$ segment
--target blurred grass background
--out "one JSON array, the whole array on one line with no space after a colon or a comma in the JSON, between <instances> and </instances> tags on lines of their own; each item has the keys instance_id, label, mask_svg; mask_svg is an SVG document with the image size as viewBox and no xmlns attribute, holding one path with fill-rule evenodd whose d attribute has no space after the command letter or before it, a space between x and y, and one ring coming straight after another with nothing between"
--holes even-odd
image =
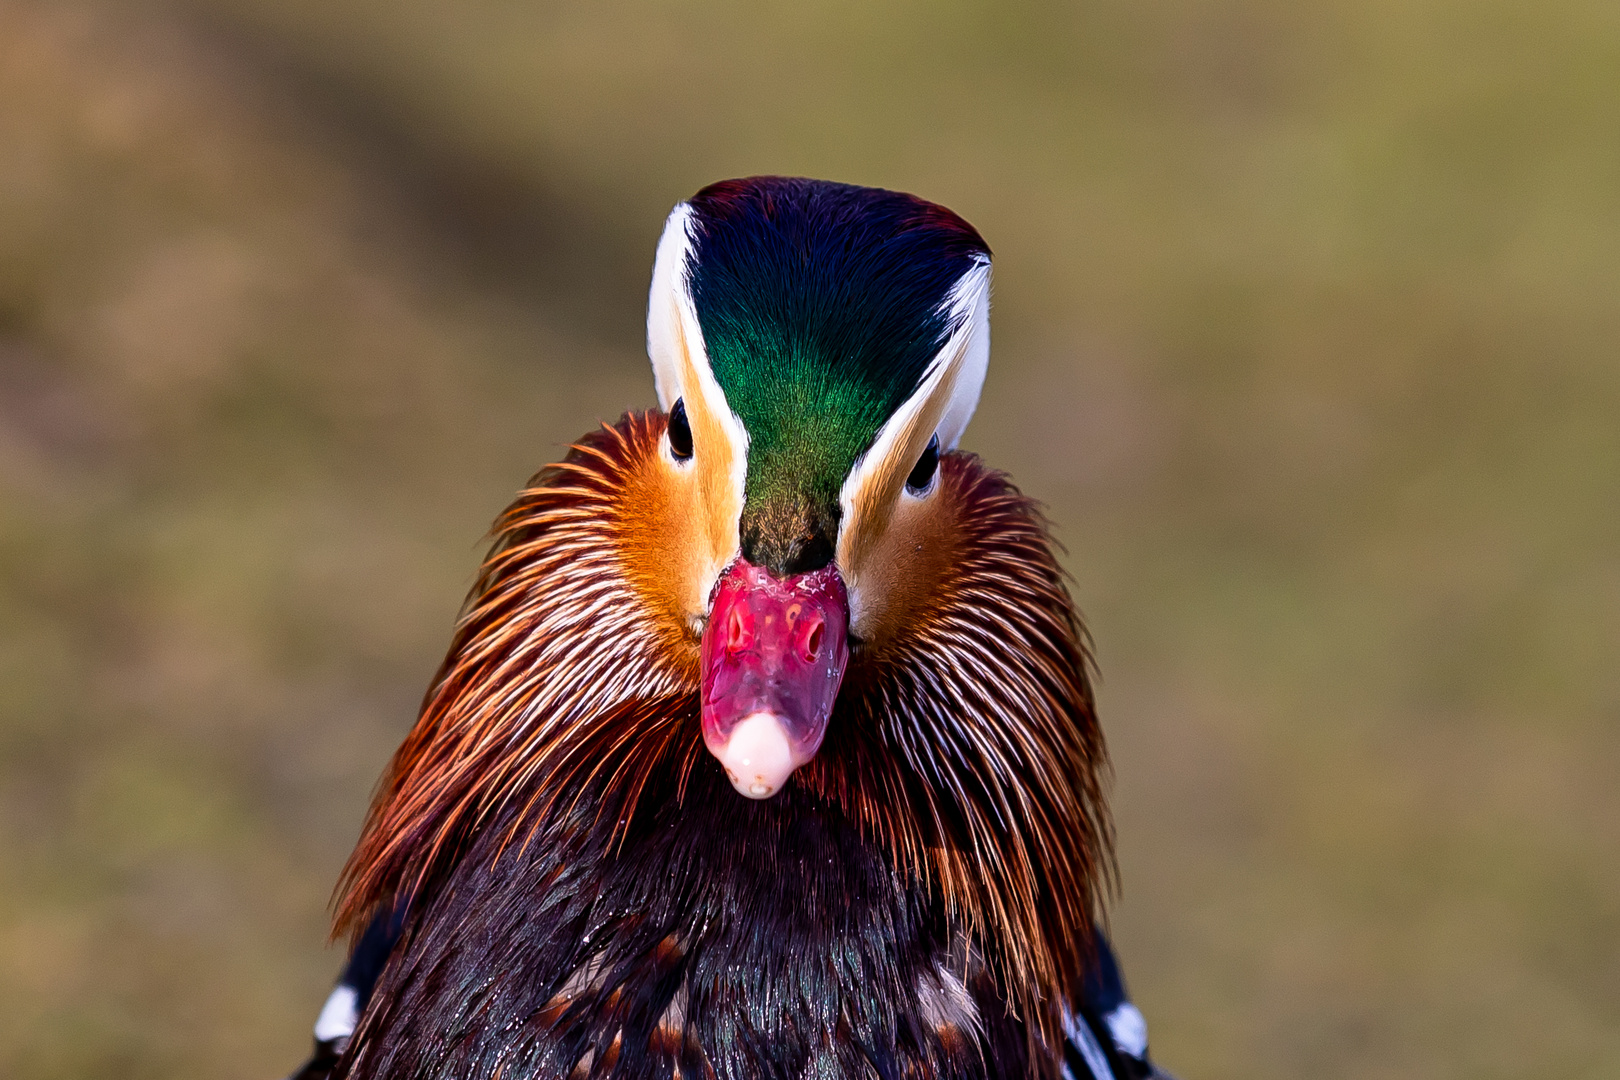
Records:
<instances>
[{"instance_id":1,"label":"blurred grass background","mask_svg":"<svg viewBox=\"0 0 1620 1080\"><path fill-rule=\"evenodd\" d=\"M324 949L327 897L376 778L440 656L487 523L529 474L597 420L652 403L641 328L652 249L668 207L713 178L762 172L801 173L912 190L962 211L997 249L996 348L982 409L966 441L1048 503L1098 644L1125 886L1113 926L1160 1058L1189 1079L1620 1076L1620 9L1605 0L1085 0L1075 3L559 3L531 0L190 0L168 4L0 1L0 1075L19 1079L277 1077L298 1060L341 953Z\"/></svg>"}]
</instances>

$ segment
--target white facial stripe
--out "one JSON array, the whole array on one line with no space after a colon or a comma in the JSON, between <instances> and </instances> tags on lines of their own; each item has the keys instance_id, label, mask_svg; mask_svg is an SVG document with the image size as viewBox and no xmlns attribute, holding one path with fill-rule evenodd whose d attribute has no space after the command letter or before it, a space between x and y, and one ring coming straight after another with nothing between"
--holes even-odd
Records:
<instances>
[{"instance_id":1,"label":"white facial stripe","mask_svg":"<svg viewBox=\"0 0 1620 1080\"><path fill-rule=\"evenodd\" d=\"M840 491L842 518L836 558L850 594L851 625L859 628L866 606L863 595L864 563L884 531L905 479L932 435L938 434L942 451L955 448L976 406L988 363L988 306L990 265L987 259L980 261L959 280L945 303L954 315L966 315L932 361L918 390L883 425L870 448L853 466Z\"/></svg>"},{"instance_id":2,"label":"white facial stripe","mask_svg":"<svg viewBox=\"0 0 1620 1080\"><path fill-rule=\"evenodd\" d=\"M924 409L943 402L938 421L929 434L938 433L941 452L955 449L976 407L987 371L989 348L989 297L990 263L985 257L960 278L943 304L959 326L933 358L919 387L880 429L871 447L853 466L841 490L841 503L847 522L855 494L872 481L872 473L891 458Z\"/></svg>"},{"instance_id":3,"label":"white facial stripe","mask_svg":"<svg viewBox=\"0 0 1620 1080\"><path fill-rule=\"evenodd\" d=\"M685 398L688 415L699 440L703 431L718 428L730 449L729 469L708 479L697 477L708 511L725 515L731 554L717 550L718 564L707 568L700 594L706 597L715 578L734 553L747 469L748 435L740 419L730 408L726 396L713 375L691 293L687 265L690 250L693 209L683 202L672 211L658 246L649 297L648 318L648 353L653 367L659 404L667 412L678 399Z\"/></svg>"},{"instance_id":4,"label":"white facial stripe","mask_svg":"<svg viewBox=\"0 0 1620 1080\"><path fill-rule=\"evenodd\" d=\"M675 400L683 396L683 369L687 360L687 345L701 341L701 330L693 313L686 279L686 267L691 245L691 206L683 203L676 206L667 220L656 251L648 306L647 349L654 371L656 389L661 409L668 411ZM707 367L706 354L702 366Z\"/></svg>"},{"instance_id":5,"label":"white facial stripe","mask_svg":"<svg viewBox=\"0 0 1620 1080\"><path fill-rule=\"evenodd\" d=\"M976 408L986 375L989 356L989 313L991 265L988 257L981 256L975 266L958 279L945 303L959 329L953 338L966 334L966 348L961 370L956 377L949 401L941 417L938 430L942 450L955 449ZM941 357L950 355L951 343L947 343L933 363L939 365Z\"/></svg>"},{"instance_id":6,"label":"white facial stripe","mask_svg":"<svg viewBox=\"0 0 1620 1080\"><path fill-rule=\"evenodd\" d=\"M747 435L739 418L730 409L725 394L713 376L690 290L687 266L691 245L692 207L684 202L673 209L660 240L656 254L648 308L648 353L654 369L656 390L661 408L667 412L678 398L699 395L727 429L727 433L741 458L746 450Z\"/></svg>"},{"instance_id":7,"label":"white facial stripe","mask_svg":"<svg viewBox=\"0 0 1620 1080\"><path fill-rule=\"evenodd\" d=\"M897 454L913 457L910 444L917 441L922 430L919 426L926 409L943 417L942 405L948 406L955 396L954 392L967 359L967 340L961 332L950 339L932 364L922 384L882 427L870 448L853 466L841 490L840 500L846 521L857 504L858 497L875 483L882 483L879 474L893 466ZM942 419L927 427L928 437L939 430ZM950 448L941 431L941 450ZM926 435L916 449L919 454L926 443Z\"/></svg>"}]
</instances>

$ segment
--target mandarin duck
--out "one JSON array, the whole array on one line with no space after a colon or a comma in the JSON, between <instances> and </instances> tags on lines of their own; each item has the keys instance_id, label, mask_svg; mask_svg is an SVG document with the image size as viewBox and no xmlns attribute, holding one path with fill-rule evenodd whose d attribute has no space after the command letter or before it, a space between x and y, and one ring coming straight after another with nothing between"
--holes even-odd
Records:
<instances>
[{"instance_id":1,"label":"mandarin duck","mask_svg":"<svg viewBox=\"0 0 1620 1080\"><path fill-rule=\"evenodd\" d=\"M587 435L534 479L505 512L414 728L391 761L339 887L335 933L356 938L349 965L319 1018L306 1080L605 1078L1050 1078L1108 1080L1158 1076L1106 939L1094 926L1113 877L1104 741L1094 714L1086 640L1041 513L1008 479L957 448L986 378L991 254L975 228L946 208L903 193L803 179L761 177L715 183L674 208L656 250L646 331L659 406Z\"/></svg>"}]
</instances>

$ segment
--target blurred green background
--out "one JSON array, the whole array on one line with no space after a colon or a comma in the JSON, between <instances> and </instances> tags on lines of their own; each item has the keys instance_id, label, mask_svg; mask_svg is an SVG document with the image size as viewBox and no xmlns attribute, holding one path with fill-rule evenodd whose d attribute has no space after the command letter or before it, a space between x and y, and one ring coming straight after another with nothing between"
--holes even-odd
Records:
<instances>
[{"instance_id":1,"label":"blurred green background","mask_svg":"<svg viewBox=\"0 0 1620 1080\"><path fill-rule=\"evenodd\" d=\"M325 948L328 896L376 778L438 660L489 522L528 475L596 421L653 402L641 328L653 244L670 205L716 177L797 172L914 191L962 211L997 249L995 351L984 402L966 442L1048 504L1098 645L1124 884L1113 926L1160 1058L1187 1079L1620 1077L1620 10L1609 0L1087 0L1075 3L561 3L522 0L206 0L160 4L0 1L0 1075L10 1078L275 1078L296 1062L342 953Z\"/></svg>"}]
</instances>

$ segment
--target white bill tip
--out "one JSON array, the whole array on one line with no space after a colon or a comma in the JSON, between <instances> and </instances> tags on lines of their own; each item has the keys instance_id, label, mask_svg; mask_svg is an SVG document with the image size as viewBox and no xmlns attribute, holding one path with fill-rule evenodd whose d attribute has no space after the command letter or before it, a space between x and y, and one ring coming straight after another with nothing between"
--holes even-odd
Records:
<instances>
[{"instance_id":1,"label":"white bill tip","mask_svg":"<svg viewBox=\"0 0 1620 1080\"><path fill-rule=\"evenodd\" d=\"M771 713L762 711L749 715L734 728L723 751L717 755L735 789L744 796L755 799L765 799L779 791L798 764L787 734L778 718Z\"/></svg>"}]
</instances>

